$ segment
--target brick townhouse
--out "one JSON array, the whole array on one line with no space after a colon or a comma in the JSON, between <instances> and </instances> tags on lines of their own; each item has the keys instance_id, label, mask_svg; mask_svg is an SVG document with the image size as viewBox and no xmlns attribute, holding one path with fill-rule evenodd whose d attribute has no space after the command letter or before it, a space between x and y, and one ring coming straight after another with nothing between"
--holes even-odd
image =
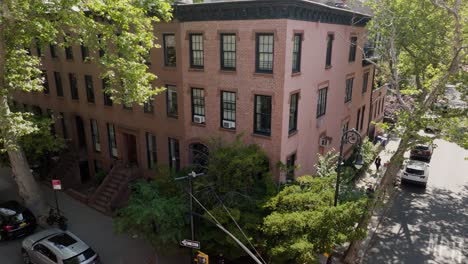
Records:
<instances>
[{"instance_id":1,"label":"brick townhouse","mask_svg":"<svg viewBox=\"0 0 468 264\"><path fill-rule=\"evenodd\" d=\"M41 50L48 89L42 93L19 93L15 98L17 105L62 117L54 124L57 135L70 139L79 161L78 183L92 178L97 170L110 168L115 160L136 165L144 175L151 176L155 164L167 164L177 169L198 161L197 153L210 151L205 147L210 137L220 137L229 142L241 133L243 142L259 144L267 153L276 179L282 181L294 176L313 173L318 154L338 148L341 134L344 129L355 128L365 135L373 117L380 118L382 111L369 104L384 99L385 91L373 90L374 66L362 60L367 40L364 26L370 18L362 8L346 5L342 3L326 4L321 1L289 0L267 0L263 1L208 1L198 4L187 3L174 6L173 22L157 24L154 32L162 48L152 50L149 69L157 75L156 86L164 86L168 89L143 106L119 106L102 93L103 82L100 78L97 66L82 59L87 56L98 56L98 52L78 46L62 49L51 46ZM279 161L289 165L301 165L297 171L288 173L278 171L275 165Z\"/></svg>"}]
</instances>

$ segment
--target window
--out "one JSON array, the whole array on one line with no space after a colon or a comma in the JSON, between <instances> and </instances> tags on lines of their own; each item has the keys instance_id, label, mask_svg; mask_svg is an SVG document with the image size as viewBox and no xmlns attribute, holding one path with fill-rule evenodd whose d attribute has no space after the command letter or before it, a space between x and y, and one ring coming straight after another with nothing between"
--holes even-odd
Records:
<instances>
[{"instance_id":1,"label":"window","mask_svg":"<svg viewBox=\"0 0 468 264\"><path fill-rule=\"evenodd\" d=\"M62 129L62 134L64 139L67 139L68 137L68 135L67 130L65 117L63 112L60 112L60 117Z\"/></svg>"},{"instance_id":2,"label":"window","mask_svg":"<svg viewBox=\"0 0 468 264\"><path fill-rule=\"evenodd\" d=\"M293 54L292 63L292 71L293 73L300 72L301 60L301 54L302 38L302 34L294 34Z\"/></svg>"},{"instance_id":3,"label":"window","mask_svg":"<svg viewBox=\"0 0 468 264\"><path fill-rule=\"evenodd\" d=\"M229 129L235 129L236 125L236 93L234 92L222 91L221 110L221 127Z\"/></svg>"},{"instance_id":4,"label":"window","mask_svg":"<svg viewBox=\"0 0 468 264\"><path fill-rule=\"evenodd\" d=\"M89 57L89 48L85 46L82 44L80 45L81 51L82 61L86 61Z\"/></svg>"},{"instance_id":5,"label":"window","mask_svg":"<svg viewBox=\"0 0 468 264\"><path fill-rule=\"evenodd\" d=\"M349 121L348 121L342 125L342 134L340 135L343 135L348 131L349 127Z\"/></svg>"},{"instance_id":6,"label":"window","mask_svg":"<svg viewBox=\"0 0 468 264\"><path fill-rule=\"evenodd\" d=\"M202 89L196 88L192 88L192 122L199 123L205 123L205 107L204 90Z\"/></svg>"},{"instance_id":7,"label":"window","mask_svg":"<svg viewBox=\"0 0 468 264\"><path fill-rule=\"evenodd\" d=\"M293 154L287 158L286 165L286 179L290 181L294 180L295 168L296 154Z\"/></svg>"},{"instance_id":8,"label":"window","mask_svg":"<svg viewBox=\"0 0 468 264\"><path fill-rule=\"evenodd\" d=\"M166 97L167 110L167 114L168 116L177 118L178 114L178 107L177 94L176 87L172 85L168 85L166 86L167 90Z\"/></svg>"},{"instance_id":9,"label":"window","mask_svg":"<svg viewBox=\"0 0 468 264\"><path fill-rule=\"evenodd\" d=\"M103 45L103 34L98 34L98 43L100 48L99 51L99 55L101 59L104 56L105 52L103 48L102 49Z\"/></svg>"},{"instance_id":10,"label":"window","mask_svg":"<svg viewBox=\"0 0 468 264\"><path fill-rule=\"evenodd\" d=\"M34 246L34 251L38 252L45 257L50 261L54 263L57 263L57 258L55 254L49 249L43 245L42 244L38 244Z\"/></svg>"},{"instance_id":11,"label":"window","mask_svg":"<svg viewBox=\"0 0 468 264\"><path fill-rule=\"evenodd\" d=\"M236 35L234 34L221 34L221 69L226 70L235 70L236 68Z\"/></svg>"},{"instance_id":12,"label":"window","mask_svg":"<svg viewBox=\"0 0 468 264\"><path fill-rule=\"evenodd\" d=\"M104 101L104 105L108 106L112 106L113 104L112 98L108 92L106 92L107 86L108 88L109 83L107 79L102 79L102 85Z\"/></svg>"},{"instance_id":13,"label":"window","mask_svg":"<svg viewBox=\"0 0 468 264\"><path fill-rule=\"evenodd\" d=\"M58 58L57 49L57 45L55 44L51 44L49 45L50 49L50 53L52 58Z\"/></svg>"},{"instance_id":14,"label":"window","mask_svg":"<svg viewBox=\"0 0 468 264\"><path fill-rule=\"evenodd\" d=\"M50 130L52 135L56 136L55 122L51 122L50 126ZM54 119L54 115L52 110L50 109L46 109L47 116L52 120Z\"/></svg>"},{"instance_id":15,"label":"window","mask_svg":"<svg viewBox=\"0 0 468 264\"><path fill-rule=\"evenodd\" d=\"M81 253L70 258L66 259L63 260L63 264L71 264L84 263L86 262L96 255L96 253L90 248L88 248L88 249Z\"/></svg>"},{"instance_id":16,"label":"window","mask_svg":"<svg viewBox=\"0 0 468 264\"><path fill-rule=\"evenodd\" d=\"M345 97L345 103L350 102L352 98L352 94L353 84L354 78L348 78L350 79L346 79Z\"/></svg>"},{"instance_id":17,"label":"window","mask_svg":"<svg viewBox=\"0 0 468 264\"><path fill-rule=\"evenodd\" d=\"M384 108L385 98L382 98L381 101L381 112L385 111L384 110Z\"/></svg>"},{"instance_id":18,"label":"window","mask_svg":"<svg viewBox=\"0 0 468 264\"><path fill-rule=\"evenodd\" d=\"M204 54L203 39L203 35L201 34L190 34L190 64L191 68L203 68L204 66Z\"/></svg>"},{"instance_id":19,"label":"window","mask_svg":"<svg viewBox=\"0 0 468 264\"><path fill-rule=\"evenodd\" d=\"M100 160L94 160L94 172L97 173L101 173L99 172L103 171L102 165Z\"/></svg>"},{"instance_id":20,"label":"window","mask_svg":"<svg viewBox=\"0 0 468 264\"><path fill-rule=\"evenodd\" d=\"M38 57L42 57L43 56L42 47L41 43L40 43L39 39L36 38L35 43L36 43L36 47L37 55Z\"/></svg>"},{"instance_id":21,"label":"window","mask_svg":"<svg viewBox=\"0 0 468 264\"><path fill-rule=\"evenodd\" d=\"M273 65L274 43L274 34L265 34L261 33L256 35L256 71L263 73L273 73Z\"/></svg>"},{"instance_id":22,"label":"window","mask_svg":"<svg viewBox=\"0 0 468 264\"><path fill-rule=\"evenodd\" d=\"M148 102L145 102L143 107L144 113L152 113L154 112L154 108L153 101L155 101L151 98L150 98L146 101Z\"/></svg>"},{"instance_id":23,"label":"window","mask_svg":"<svg viewBox=\"0 0 468 264\"><path fill-rule=\"evenodd\" d=\"M359 128L360 120L360 113L361 109L359 107L357 114L357 119L355 128L358 129Z\"/></svg>"},{"instance_id":24,"label":"window","mask_svg":"<svg viewBox=\"0 0 468 264\"><path fill-rule=\"evenodd\" d=\"M124 110L131 110L133 109L133 105L132 103L128 103L122 102L122 106Z\"/></svg>"},{"instance_id":25,"label":"window","mask_svg":"<svg viewBox=\"0 0 468 264\"><path fill-rule=\"evenodd\" d=\"M381 106L380 107L381 104L381 100L378 100L377 105L377 114L380 114L381 110L380 112Z\"/></svg>"},{"instance_id":26,"label":"window","mask_svg":"<svg viewBox=\"0 0 468 264\"><path fill-rule=\"evenodd\" d=\"M153 169L155 166L157 162L156 140L156 139L155 135L148 133L146 133L146 141L147 149L148 167L149 169Z\"/></svg>"},{"instance_id":27,"label":"window","mask_svg":"<svg viewBox=\"0 0 468 264\"><path fill-rule=\"evenodd\" d=\"M71 98L75 100L78 100L79 98L77 83L76 75L73 73L69 73L69 79L71 94Z\"/></svg>"},{"instance_id":28,"label":"window","mask_svg":"<svg viewBox=\"0 0 468 264\"><path fill-rule=\"evenodd\" d=\"M67 33L67 37L66 36L64 40L65 46L65 56L67 60L73 60L74 57L73 54L72 46L69 45L69 43L67 43L67 38L69 36Z\"/></svg>"},{"instance_id":29,"label":"window","mask_svg":"<svg viewBox=\"0 0 468 264\"><path fill-rule=\"evenodd\" d=\"M299 95L297 92L296 94L292 94L290 97L289 119L289 132L290 134L296 131L297 131L297 127L298 107L298 103Z\"/></svg>"},{"instance_id":30,"label":"window","mask_svg":"<svg viewBox=\"0 0 468 264\"><path fill-rule=\"evenodd\" d=\"M363 76L363 80L362 93L365 93L367 90L369 76L369 72L365 72Z\"/></svg>"},{"instance_id":31,"label":"window","mask_svg":"<svg viewBox=\"0 0 468 264\"><path fill-rule=\"evenodd\" d=\"M113 124L107 123L108 141L109 145L109 149L110 157L112 158L116 158L118 157L117 144L116 139L115 128Z\"/></svg>"},{"instance_id":32,"label":"window","mask_svg":"<svg viewBox=\"0 0 468 264\"><path fill-rule=\"evenodd\" d=\"M164 50L164 60L165 66L171 67L175 67L176 65L176 46L175 35L173 34L163 34Z\"/></svg>"},{"instance_id":33,"label":"window","mask_svg":"<svg viewBox=\"0 0 468 264\"><path fill-rule=\"evenodd\" d=\"M64 96L63 92L63 88L62 83L61 76L60 72L54 72L54 77L56 88L57 96L61 96L62 97Z\"/></svg>"},{"instance_id":34,"label":"window","mask_svg":"<svg viewBox=\"0 0 468 264\"><path fill-rule=\"evenodd\" d=\"M43 86L43 90L44 94L48 94L50 93L49 86L48 78L47 73L44 69L42 72L42 75L44 79Z\"/></svg>"},{"instance_id":35,"label":"window","mask_svg":"<svg viewBox=\"0 0 468 264\"><path fill-rule=\"evenodd\" d=\"M254 133L270 136L271 134L271 100L271 96L255 95L254 124Z\"/></svg>"},{"instance_id":36,"label":"window","mask_svg":"<svg viewBox=\"0 0 468 264\"><path fill-rule=\"evenodd\" d=\"M333 34L328 34L327 38L327 42L326 59L326 68L328 68L332 66L332 52L334 36Z\"/></svg>"},{"instance_id":37,"label":"window","mask_svg":"<svg viewBox=\"0 0 468 264\"><path fill-rule=\"evenodd\" d=\"M357 37L354 36L350 38L350 42L349 57L349 62L354 62L356 58L357 41Z\"/></svg>"},{"instance_id":38,"label":"window","mask_svg":"<svg viewBox=\"0 0 468 264\"><path fill-rule=\"evenodd\" d=\"M359 130L362 130L363 128L364 121L365 107L366 109L365 105L364 105L361 110L361 117Z\"/></svg>"},{"instance_id":39,"label":"window","mask_svg":"<svg viewBox=\"0 0 468 264\"><path fill-rule=\"evenodd\" d=\"M317 118L322 116L325 115L326 111L327 101L327 97L328 87L324 87L326 88L319 89L318 95L317 112Z\"/></svg>"},{"instance_id":40,"label":"window","mask_svg":"<svg viewBox=\"0 0 468 264\"><path fill-rule=\"evenodd\" d=\"M93 103L95 102L95 98L93 85L92 76L90 75L85 75L85 84L86 88L87 100L89 103Z\"/></svg>"},{"instance_id":41,"label":"window","mask_svg":"<svg viewBox=\"0 0 468 264\"><path fill-rule=\"evenodd\" d=\"M173 170L179 171L180 167L180 159L179 142L178 140L173 138L169 138L168 140L169 154L169 164L170 168L175 169Z\"/></svg>"},{"instance_id":42,"label":"window","mask_svg":"<svg viewBox=\"0 0 468 264\"><path fill-rule=\"evenodd\" d=\"M96 152L100 152L101 150L99 132L98 125L96 120L94 119L90 119L91 130L92 136L93 145L94 149Z\"/></svg>"}]
</instances>

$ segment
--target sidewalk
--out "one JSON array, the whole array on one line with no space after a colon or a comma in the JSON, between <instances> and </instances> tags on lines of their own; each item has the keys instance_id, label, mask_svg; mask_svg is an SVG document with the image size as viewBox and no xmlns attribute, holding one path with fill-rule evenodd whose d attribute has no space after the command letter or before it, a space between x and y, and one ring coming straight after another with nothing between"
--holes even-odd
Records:
<instances>
[{"instance_id":1,"label":"sidewalk","mask_svg":"<svg viewBox=\"0 0 468 264\"><path fill-rule=\"evenodd\" d=\"M362 176L356 184L357 188L358 187L366 188L366 186L371 185L374 189L379 184L382 177L385 172L386 168L385 164L390 161L391 158L398 147L400 139L391 137L384 150L380 151L381 165L380 171L377 172L376 169L375 164L371 164L368 170L363 177ZM360 250L357 257L356 263L361 263L362 259L370 245L371 241L387 211L394 199L393 195L396 193L392 193L389 198L388 195L384 199L384 206L378 206L373 213L368 225L368 233L366 238L362 242Z\"/></svg>"}]
</instances>

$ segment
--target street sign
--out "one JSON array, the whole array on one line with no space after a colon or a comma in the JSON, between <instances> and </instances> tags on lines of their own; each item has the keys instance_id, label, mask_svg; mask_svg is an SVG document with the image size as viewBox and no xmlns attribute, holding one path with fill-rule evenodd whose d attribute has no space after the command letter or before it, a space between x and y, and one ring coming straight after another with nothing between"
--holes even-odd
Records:
<instances>
[{"instance_id":1,"label":"street sign","mask_svg":"<svg viewBox=\"0 0 468 264\"><path fill-rule=\"evenodd\" d=\"M61 181L59 180L52 180L52 185L54 190L60 190L62 189L61 185Z\"/></svg>"},{"instance_id":2,"label":"street sign","mask_svg":"<svg viewBox=\"0 0 468 264\"><path fill-rule=\"evenodd\" d=\"M180 244L182 246L195 249L200 249L200 242L198 241L194 241L186 239L185 239L181 241Z\"/></svg>"}]
</instances>

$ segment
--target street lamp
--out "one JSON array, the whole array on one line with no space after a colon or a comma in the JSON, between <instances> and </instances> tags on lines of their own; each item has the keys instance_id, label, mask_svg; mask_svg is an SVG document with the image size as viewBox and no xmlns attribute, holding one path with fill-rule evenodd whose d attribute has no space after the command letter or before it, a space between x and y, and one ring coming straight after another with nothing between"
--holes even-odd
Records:
<instances>
[{"instance_id":1,"label":"street lamp","mask_svg":"<svg viewBox=\"0 0 468 264\"><path fill-rule=\"evenodd\" d=\"M356 169L361 169L364 164L362 156L360 153L362 140L361 136L357 130L353 128L344 132L341 138L339 159L337 167L337 177L335 190L334 205L336 207L338 203L339 187L340 181L341 167L344 159L343 154L344 145L348 144L357 145L358 147L358 151L354 165Z\"/></svg>"}]
</instances>

